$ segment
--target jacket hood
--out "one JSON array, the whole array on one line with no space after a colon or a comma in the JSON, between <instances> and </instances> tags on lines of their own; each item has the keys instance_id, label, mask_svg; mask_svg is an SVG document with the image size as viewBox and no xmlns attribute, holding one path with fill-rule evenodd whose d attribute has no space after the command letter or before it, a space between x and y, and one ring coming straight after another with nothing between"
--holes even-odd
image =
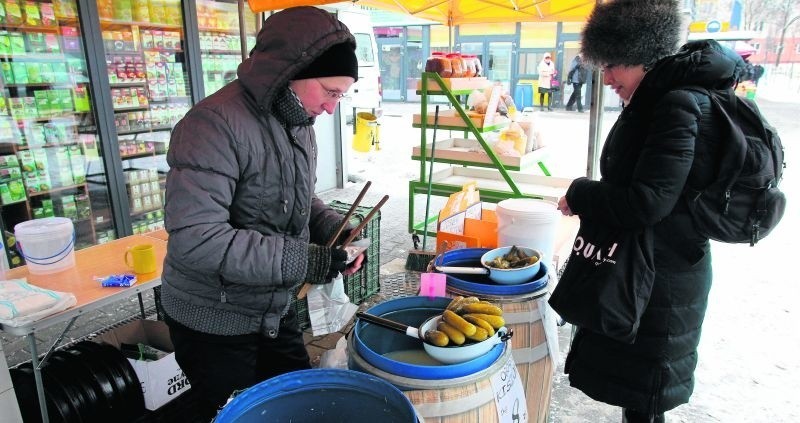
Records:
<instances>
[{"instance_id":1,"label":"jacket hood","mask_svg":"<svg viewBox=\"0 0 800 423\"><path fill-rule=\"evenodd\" d=\"M733 51L712 40L702 40L687 43L675 54L662 59L655 64L651 70L647 72L640 86L646 91L652 91L656 93L665 93L670 90L690 86L698 86L708 89L727 89L733 87L744 64L743 60Z\"/></svg>"},{"instance_id":2,"label":"jacket hood","mask_svg":"<svg viewBox=\"0 0 800 423\"><path fill-rule=\"evenodd\" d=\"M286 86L293 76L304 69L332 45L348 42L355 45L355 39L346 26L327 11L308 6L286 9L267 18L257 37L256 45L250 53L250 57L244 60L238 67L237 75L244 88L264 110L270 110L272 102L279 90Z\"/></svg>"}]
</instances>

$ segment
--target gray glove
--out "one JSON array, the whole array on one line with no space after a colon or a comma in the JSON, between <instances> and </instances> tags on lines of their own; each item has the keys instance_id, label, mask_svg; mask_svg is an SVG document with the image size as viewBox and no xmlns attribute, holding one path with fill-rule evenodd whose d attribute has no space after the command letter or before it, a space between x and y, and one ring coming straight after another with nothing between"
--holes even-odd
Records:
<instances>
[{"instance_id":1,"label":"gray glove","mask_svg":"<svg viewBox=\"0 0 800 423\"><path fill-rule=\"evenodd\" d=\"M338 248L330 248L314 244L308 244L307 265L305 281L314 284L323 284L328 282L335 277L338 273L343 272L346 268L347 252Z\"/></svg>"}]
</instances>

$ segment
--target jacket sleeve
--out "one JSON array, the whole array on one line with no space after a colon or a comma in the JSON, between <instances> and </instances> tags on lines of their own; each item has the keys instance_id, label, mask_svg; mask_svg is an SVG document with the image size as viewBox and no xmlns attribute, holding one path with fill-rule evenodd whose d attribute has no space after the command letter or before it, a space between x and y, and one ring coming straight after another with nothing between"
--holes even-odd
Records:
<instances>
[{"instance_id":1,"label":"jacket sleeve","mask_svg":"<svg viewBox=\"0 0 800 423\"><path fill-rule=\"evenodd\" d=\"M168 257L170 264L183 273L204 280L220 279L245 284L269 284L282 285L281 260L284 241L282 236L266 236L254 230L236 229L229 224L229 211L240 174L240 166L245 166L249 156L247 151L243 151L227 122L217 113L205 108L196 108L177 124L173 132L167 157L170 168L167 179L165 213L167 230L169 234Z\"/></svg>"},{"instance_id":2,"label":"jacket sleeve","mask_svg":"<svg viewBox=\"0 0 800 423\"><path fill-rule=\"evenodd\" d=\"M331 238L341 222L344 216L327 205L315 195L313 195L311 209L310 222L309 220L310 239L312 243L326 245ZM348 223L344 229L350 229L354 227Z\"/></svg>"},{"instance_id":3,"label":"jacket sleeve","mask_svg":"<svg viewBox=\"0 0 800 423\"><path fill-rule=\"evenodd\" d=\"M685 91L674 91L665 95L655 106L651 121L648 125L641 152L635 164L630 184L617 185L604 181L593 181L583 177L572 182L566 195L568 204L573 212L583 217L617 227L637 229L653 225L670 214L680 197L693 162L695 143L698 133L701 110L693 96Z\"/></svg>"}]
</instances>

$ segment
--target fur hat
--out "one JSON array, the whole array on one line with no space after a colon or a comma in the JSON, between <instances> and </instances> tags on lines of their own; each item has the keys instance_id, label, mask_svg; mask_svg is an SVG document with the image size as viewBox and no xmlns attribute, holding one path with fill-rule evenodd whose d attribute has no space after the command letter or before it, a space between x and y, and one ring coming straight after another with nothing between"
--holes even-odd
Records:
<instances>
[{"instance_id":1,"label":"fur hat","mask_svg":"<svg viewBox=\"0 0 800 423\"><path fill-rule=\"evenodd\" d=\"M303 70L299 72L292 78L293 80L306 79L335 76L349 76L358 81L358 62L355 53L355 45L346 41L345 43L334 44L313 61L310 65Z\"/></svg>"},{"instance_id":2,"label":"fur hat","mask_svg":"<svg viewBox=\"0 0 800 423\"><path fill-rule=\"evenodd\" d=\"M582 44L581 51L584 61L599 65L613 64L618 65L642 65L649 67L659 60L676 52L680 38L682 20L677 0L616 0L595 6L582 32Z\"/></svg>"}]
</instances>

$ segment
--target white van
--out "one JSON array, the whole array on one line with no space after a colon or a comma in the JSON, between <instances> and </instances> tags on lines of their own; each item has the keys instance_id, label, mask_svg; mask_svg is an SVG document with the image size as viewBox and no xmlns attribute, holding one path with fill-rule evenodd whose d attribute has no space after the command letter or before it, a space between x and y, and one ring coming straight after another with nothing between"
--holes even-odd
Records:
<instances>
[{"instance_id":1,"label":"white van","mask_svg":"<svg viewBox=\"0 0 800 423\"><path fill-rule=\"evenodd\" d=\"M356 51L359 67L359 79L351 88L348 93L348 97L342 101L341 105L349 123L352 119L353 108L364 109L380 116L382 98L378 52L371 18L368 12L351 3L325 5L319 7L332 13L347 26L356 39Z\"/></svg>"}]
</instances>

